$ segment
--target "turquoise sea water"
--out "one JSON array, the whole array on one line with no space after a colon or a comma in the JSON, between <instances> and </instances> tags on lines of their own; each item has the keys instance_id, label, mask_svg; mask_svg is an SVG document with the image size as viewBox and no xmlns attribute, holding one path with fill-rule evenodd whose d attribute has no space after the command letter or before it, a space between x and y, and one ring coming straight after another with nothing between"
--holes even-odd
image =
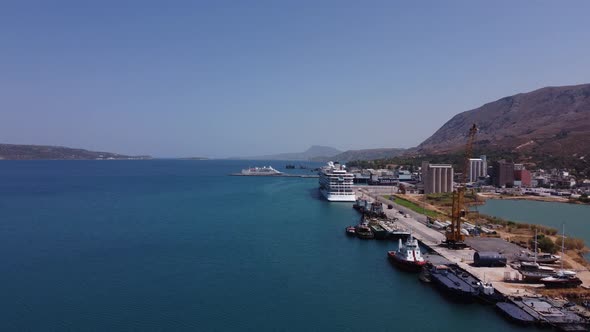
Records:
<instances>
[{"instance_id":1,"label":"turquoise sea water","mask_svg":"<svg viewBox=\"0 0 590 332\"><path fill-rule=\"evenodd\" d=\"M551 226L562 232L562 225L564 225L566 235L581 238L585 240L586 244L590 244L590 205L585 205L562 203L519 200L501 200L494 199L487 200L485 205L479 206L478 210L482 213L503 218L514 221Z\"/></svg>"},{"instance_id":2,"label":"turquoise sea water","mask_svg":"<svg viewBox=\"0 0 590 332\"><path fill-rule=\"evenodd\" d=\"M2 315L0 331L319 331L521 331L497 315L492 308L481 305L460 305L449 302L431 287L418 281L416 275L400 272L388 264L385 251L396 247L394 242L364 241L345 237L344 227L357 222L358 216L349 204L328 203L319 198L316 179L232 177L226 175L251 165L263 165L268 163L240 161L192 161L154 160L146 161L0 161L0 257L2 262L0 308ZM284 163L272 163L281 169Z\"/></svg>"}]
</instances>

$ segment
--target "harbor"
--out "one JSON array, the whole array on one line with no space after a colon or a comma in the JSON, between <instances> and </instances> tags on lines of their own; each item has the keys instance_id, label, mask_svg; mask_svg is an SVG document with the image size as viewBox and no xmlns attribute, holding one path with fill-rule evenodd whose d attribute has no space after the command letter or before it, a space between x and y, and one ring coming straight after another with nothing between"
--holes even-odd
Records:
<instances>
[{"instance_id":1,"label":"harbor","mask_svg":"<svg viewBox=\"0 0 590 332\"><path fill-rule=\"evenodd\" d=\"M590 313L586 306L561 299L551 298L542 294L543 284L538 283L526 283L518 268L512 261L524 248L499 238L487 237L467 237L465 240L467 247L463 249L451 249L442 245L446 236L440 231L429 226L425 216L399 205L383 197L381 192L374 193L366 188L355 188L357 196L366 201L367 211L370 215L378 205L388 207L378 211L383 213L383 221L376 224L395 224L397 228L411 230L412 235L427 252L422 257L429 262L420 275L419 280L429 282L454 301L463 302L471 302L475 301L494 304L496 310L510 321L523 325L549 326L564 331L587 331L590 327ZM500 253L505 265L499 266L479 266L476 261L481 253L482 259L488 259L492 253ZM589 271L578 269L577 274L582 282L581 289L587 289L590 284ZM508 257L512 264L505 264Z\"/></svg>"}]
</instances>

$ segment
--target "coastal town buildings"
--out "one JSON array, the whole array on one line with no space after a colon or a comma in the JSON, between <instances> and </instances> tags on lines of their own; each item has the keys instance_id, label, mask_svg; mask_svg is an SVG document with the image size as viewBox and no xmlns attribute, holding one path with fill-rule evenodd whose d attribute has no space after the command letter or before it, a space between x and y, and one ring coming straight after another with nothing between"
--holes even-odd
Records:
<instances>
[{"instance_id":1,"label":"coastal town buildings","mask_svg":"<svg viewBox=\"0 0 590 332\"><path fill-rule=\"evenodd\" d=\"M469 160L468 179L467 177L468 182L472 183L476 182L481 178L486 176L488 167L487 162L487 158L484 154L479 158L470 158Z\"/></svg>"},{"instance_id":2,"label":"coastal town buildings","mask_svg":"<svg viewBox=\"0 0 590 332\"><path fill-rule=\"evenodd\" d=\"M510 187L514 186L514 172L515 170L514 163L503 160L498 160L493 163L492 174L492 184L497 187Z\"/></svg>"},{"instance_id":3,"label":"coastal town buildings","mask_svg":"<svg viewBox=\"0 0 590 332\"><path fill-rule=\"evenodd\" d=\"M422 180L424 187L424 194L439 193L453 192L453 183L454 171L452 165L448 164L431 164L427 161L423 161L421 170L422 172Z\"/></svg>"},{"instance_id":4,"label":"coastal town buildings","mask_svg":"<svg viewBox=\"0 0 590 332\"><path fill-rule=\"evenodd\" d=\"M515 164L514 167L514 186L519 187L531 187L532 181L531 173L527 170L523 164Z\"/></svg>"}]
</instances>

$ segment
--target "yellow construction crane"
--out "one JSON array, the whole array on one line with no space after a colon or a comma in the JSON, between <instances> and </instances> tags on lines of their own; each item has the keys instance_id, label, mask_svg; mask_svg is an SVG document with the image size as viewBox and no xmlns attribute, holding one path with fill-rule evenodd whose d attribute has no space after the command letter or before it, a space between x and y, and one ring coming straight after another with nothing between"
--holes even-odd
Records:
<instances>
[{"instance_id":1,"label":"yellow construction crane","mask_svg":"<svg viewBox=\"0 0 590 332\"><path fill-rule=\"evenodd\" d=\"M466 174L469 168L469 160L472 154L473 144L477 131L477 127L474 123L468 132L468 138L465 150L464 167L461 175L459 184L452 194L452 209L450 230L447 228L445 244L450 248L465 248L466 246L464 241L465 235L461 233L461 218L466 216L466 212L464 204L464 199L466 188Z\"/></svg>"}]
</instances>

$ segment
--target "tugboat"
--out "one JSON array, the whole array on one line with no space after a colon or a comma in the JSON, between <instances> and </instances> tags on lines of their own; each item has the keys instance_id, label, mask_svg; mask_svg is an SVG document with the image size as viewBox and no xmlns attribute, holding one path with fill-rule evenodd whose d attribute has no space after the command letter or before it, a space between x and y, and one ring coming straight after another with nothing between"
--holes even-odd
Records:
<instances>
[{"instance_id":1,"label":"tugboat","mask_svg":"<svg viewBox=\"0 0 590 332\"><path fill-rule=\"evenodd\" d=\"M420 249L418 243L418 241L414 239L411 233L406 242L402 246L402 241L403 240L399 239L398 251L388 251L388 257L394 264L403 269L412 272L420 272L422 268L426 263L426 261L421 255Z\"/></svg>"}]
</instances>

